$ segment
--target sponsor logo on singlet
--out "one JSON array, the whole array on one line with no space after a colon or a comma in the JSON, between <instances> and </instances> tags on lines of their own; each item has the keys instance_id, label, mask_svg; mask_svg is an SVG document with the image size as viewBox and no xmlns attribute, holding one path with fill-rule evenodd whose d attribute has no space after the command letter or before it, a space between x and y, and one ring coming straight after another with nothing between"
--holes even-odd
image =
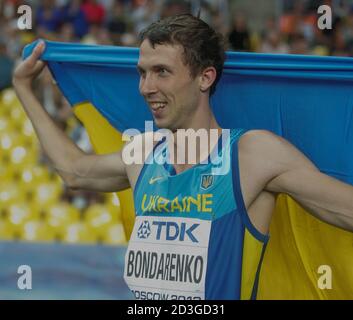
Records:
<instances>
[{"instance_id":1,"label":"sponsor logo on singlet","mask_svg":"<svg viewBox=\"0 0 353 320\"><path fill-rule=\"evenodd\" d=\"M137 216L125 258L124 278L136 299L175 299L179 300L204 299L205 281L207 266L208 245L211 225L211 221L190 218L170 217Z\"/></svg>"}]
</instances>

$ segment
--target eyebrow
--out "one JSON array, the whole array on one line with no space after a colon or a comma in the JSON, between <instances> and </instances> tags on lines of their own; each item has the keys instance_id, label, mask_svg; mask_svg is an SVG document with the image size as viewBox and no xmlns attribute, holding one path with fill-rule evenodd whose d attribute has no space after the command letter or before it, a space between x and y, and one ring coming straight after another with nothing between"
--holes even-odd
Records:
<instances>
[{"instance_id":1,"label":"eyebrow","mask_svg":"<svg viewBox=\"0 0 353 320\"><path fill-rule=\"evenodd\" d=\"M144 71L145 71L141 66L137 65L137 71L140 73Z\"/></svg>"},{"instance_id":2,"label":"eyebrow","mask_svg":"<svg viewBox=\"0 0 353 320\"><path fill-rule=\"evenodd\" d=\"M158 65L153 65L152 68L153 69L163 68L169 70L171 70L171 67L167 65L163 64L156 64ZM137 69L139 72L143 72L146 70L143 68L139 65L137 65Z\"/></svg>"}]
</instances>

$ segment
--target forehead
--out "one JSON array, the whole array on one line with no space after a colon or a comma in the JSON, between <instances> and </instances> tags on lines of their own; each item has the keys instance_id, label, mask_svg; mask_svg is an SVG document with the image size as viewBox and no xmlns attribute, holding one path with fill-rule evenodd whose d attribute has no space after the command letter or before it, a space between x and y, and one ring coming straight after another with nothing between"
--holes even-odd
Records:
<instances>
[{"instance_id":1,"label":"forehead","mask_svg":"<svg viewBox=\"0 0 353 320\"><path fill-rule=\"evenodd\" d=\"M173 44L160 44L162 45L157 44L153 47L147 39L142 42L140 48L138 65L142 67L147 67L159 64L174 66L184 65L182 58L183 51L183 47L181 45Z\"/></svg>"}]
</instances>

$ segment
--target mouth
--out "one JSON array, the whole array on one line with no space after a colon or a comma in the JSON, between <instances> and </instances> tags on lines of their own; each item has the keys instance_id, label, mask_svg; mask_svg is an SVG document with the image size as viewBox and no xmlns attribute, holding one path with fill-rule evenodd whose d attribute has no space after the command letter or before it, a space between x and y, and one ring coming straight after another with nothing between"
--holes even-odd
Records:
<instances>
[{"instance_id":1,"label":"mouth","mask_svg":"<svg viewBox=\"0 0 353 320\"><path fill-rule=\"evenodd\" d=\"M162 115L164 110L167 105L167 102L157 101L149 101L149 103L152 113L156 118L160 118Z\"/></svg>"}]
</instances>

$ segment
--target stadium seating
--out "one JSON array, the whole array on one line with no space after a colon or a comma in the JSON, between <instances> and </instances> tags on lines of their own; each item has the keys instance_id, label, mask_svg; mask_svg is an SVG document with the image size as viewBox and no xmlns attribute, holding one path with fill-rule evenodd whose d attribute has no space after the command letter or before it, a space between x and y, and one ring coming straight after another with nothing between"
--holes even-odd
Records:
<instances>
[{"instance_id":1,"label":"stadium seating","mask_svg":"<svg viewBox=\"0 0 353 320\"><path fill-rule=\"evenodd\" d=\"M12 226L7 220L1 219L0 220L0 239L3 240L8 240L6 241L13 240L14 238L14 232Z\"/></svg>"},{"instance_id":2,"label":"stadium seating","mask_svg":"<svg viewBox=\"0 0 353 320\"><path fill-rule=\"evenodd\" d=\"M66 231L67 227L71 224L79 222L80 218L80 213L78 209L68 203L55 201L52 205L45 210L45 220L55 237L59 239L63 238Z\"/></svg>"},{"instance_id":3,"label":"stadium seating","mask_svg":"<svg viewBox=\"0 0 353 320\"><path fill-rule=\"evenodd\" d=\"M20 240L36 242L50 242L55 240L55 235L50 229L48 225L48 224L43 221L39 220L30 220L23 224L23 225L19 238Z\"/></svg>"},{"instance_id":4,"label":"stadium seating","mask_svg":"<svg viewBox=\"0 0 353 320\"><path fill-rule=\"evenodd\" d=\"M91 206L85 211L84 215L84 219L86 223L91 229L94 233L97 238L102 238L107 231L110 226L118 222L118 215L112 210L104 205L100 204L96 204Z\"/></svg>"},{"instance_id":5,"label":"stadium seating","mask_svg":"<svg viewBox=\"0 0 353 320\"><path fill-rule=\"evenodd\" d=\"M115 245L120 245L125 243L126 242L126 238L124 233L124 229L122 223L116 223L114 224L109 226L103 236L102 241L104 244Z\"/></svg>"},{"instance_id":6,"label":"stadium seating","mask_svg":"<svg viewBox=\"0 0 353 320\"><path fill-rule=\"evenodd\" d=\"M50 170L49 166L40 163L40 146L32 125L22 108L13 90L9 89L0 93L0 241L11 241L15 240L31 242L46 242L61 241L65 243L76 243L83 244L102 243L112 245L124 244L126 240L121 222L121 209L119 200L115 194L104 194L104 203L93 204L83 211L76 208L73 204L62 200L64 185L59 176ZM68 127L73 127L77 120L68 123Z\"/></svg>"},{"instance_id":7,"label":"stadium seating","mask_svg":"<svg viewBox=\"0 0 353 320\"><path fill-rule=\"evenodd\" d=\"M13 203L7 207L7 219L12 226L13 230L16 234L19 237L22 232L24 224L33 219L38 219L40 215L39 216L39 211L34 208L27 203L25 202L18 202L14 203Z\"/></svg>"},{"instance_id":8,"label":"stadium seating","mask_svg":"<svg viewBox=\"0 0 353 320\"><path fill-rule=\"evenodd\" d=\"M64 243L83 243L88 244L97 242L97 239L91 231L89 227L83 222L77 222L67 225L67 226L64 231L62 239Z\"/></svg>"}]
</instances>

